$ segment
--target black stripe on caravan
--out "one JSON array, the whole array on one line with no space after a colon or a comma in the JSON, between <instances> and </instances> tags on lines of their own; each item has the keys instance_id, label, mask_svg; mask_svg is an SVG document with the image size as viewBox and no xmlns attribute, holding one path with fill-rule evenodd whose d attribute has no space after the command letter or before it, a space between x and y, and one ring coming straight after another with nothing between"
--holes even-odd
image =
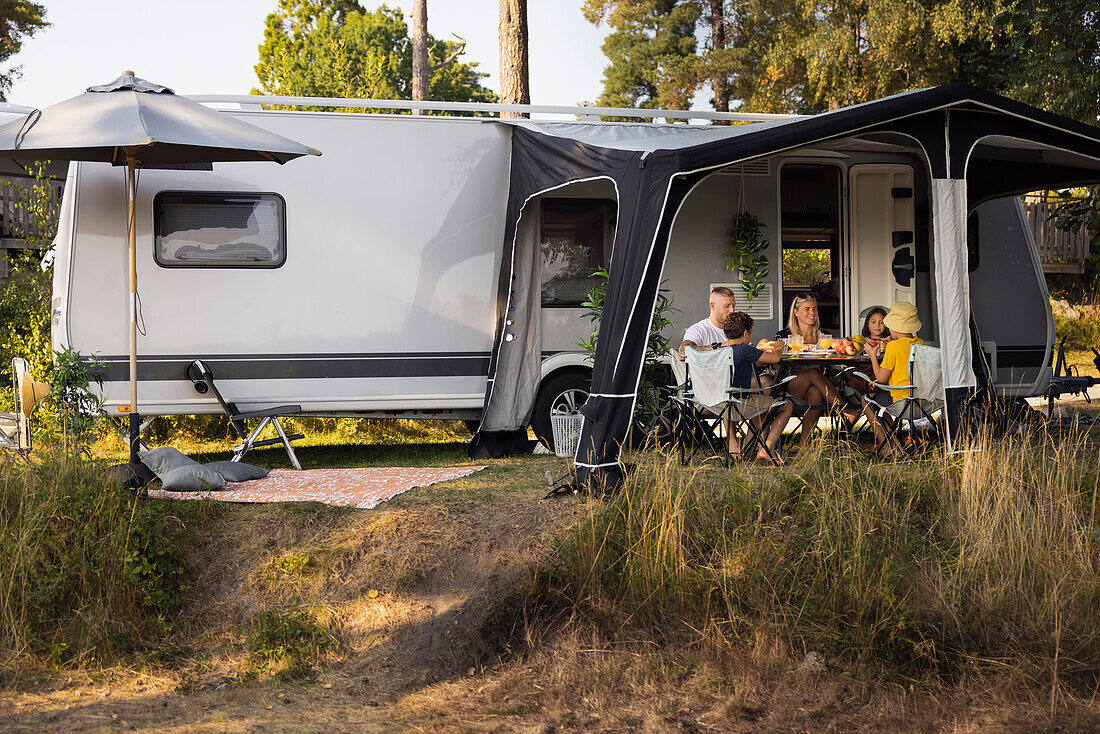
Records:
<instances>
[{"instance_id":1,"label":"black stripe on caravan","mask_svg":"<svg viewBox=\"0 0 1100 734\"><path fill-rule=\"evenodd\" d=\"M490 357L486 351L477 353L377 354L305 355L301 354L235 355L198 355L191 357L176 355L138 355L138 376L141 381L166 381L186 379L186 368L194 359L201 359L209 365L217 380L262 379L388 378L403 377L486 377ZM124 382L129 380L129 357L112 355L98 358L105 368L102 374L105 382Z\"/></svg>"}]
</instances>

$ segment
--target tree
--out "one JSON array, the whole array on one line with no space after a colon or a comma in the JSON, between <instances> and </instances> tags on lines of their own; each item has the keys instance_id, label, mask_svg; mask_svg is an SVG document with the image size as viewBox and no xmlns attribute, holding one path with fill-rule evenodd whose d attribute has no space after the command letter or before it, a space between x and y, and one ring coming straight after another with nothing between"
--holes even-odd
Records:
<instances>
[{"instance_id":1,"label":"tree","mask_svg":"<svg viewBox=\"0 0 1100 734\"><path fill-rule=\"evenodd\" d=\"M388 99L412 99L412 49L408 29L401 11L384 5L374 11L367 11L355 0L280 0L277 11L267 16L264 42L259 48L259 63L254 67L262 87L254 93ZM494 102L496 98L492 91L482 86L481 81L487 74L479 72L477 62L453 63L465 44L439 41L426 34L429 61L438 61L429 79L428 98L447 101Z\"/></svg>"},{"instance_id":2,"label":"tree","mask_svg":"<svg viewBox=\"0 0 1100 734\"><path fill-rule=\"evenodd\" d=\"M741 110L814 113L921 87L964 81L1084 121L1095 122L1100 102L1100 12L1087 0L585 0L585 17L597 24L605 20L614 30L603 47L609 61L602 100L649 106L645 101L655 98L664 106L685 106L703 85L713 89L715 109L726 109L736 100ZM700 54L687 39L688 35L702 39Z\"/></svg>"},{"instance_id":3,"label":"tree","mask_svg":"<svg viewBox=\"0 0 1100 734\"><path fill-rule=\"evenodd\" d=\"M50 25L46 18L46 9L44 5L23 0L6 0L0 3L0 63L6 63L20 51L24 40ZM12 84L21 74L21 66L15 66L4 72L0 72L0 101L6 101L6 94Z\"/></svg>"},{"instance_id":4,"label":"tree","mask_svg":"<svg viewBox=\"0 0 1100 734\"><path fill-rule=\"evenodd\" d=\"M499 0L499 59L502 102L512 104L530 104L528 50L527 0Z\"/></svg>"},{"instance_id":5,"label":"tree","mask_svg":"<svg viewBox=\"0 0 1100 734\"><path fill-rule=\"evenodd\" d=\"M695 0L585 0L582 10L586 19L597 25L605 21L612 30L603 44L603 50L610 62L604 73L604 89L597 101L601 106L655 108L659 106L684 107L694 92L698 75L695 27L701 16L700 8Z\"/></svg>"},{"instance_id":6,"label":"tree","mask_svg":"<svg viewBox=\"0 0 1100 734\"><path fill-rule=\"evenodd\" d=\"M427 31L427 5L426 0L414 0L411 16L412 72L412 99L417 100L428 100L429 71ZM421 114L424 110L413 110L413 114Z\"/></svg>"}]
</instances>

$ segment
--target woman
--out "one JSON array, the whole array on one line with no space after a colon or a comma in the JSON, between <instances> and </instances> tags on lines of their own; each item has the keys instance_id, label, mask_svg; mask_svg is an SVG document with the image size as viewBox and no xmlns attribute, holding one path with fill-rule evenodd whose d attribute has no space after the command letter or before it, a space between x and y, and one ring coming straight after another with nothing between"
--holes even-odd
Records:
<instances>
[{"instance_id":1,"label":"woman","mask_svg":"<svg viewBox=\"0 0 1100 734\"><path fill-rule=\"evenodd\" d=\"M787 392L813 406L833 406L842 410L842 414L852 424L858 419L860 411L846 406L837 390L817 367L804 366L795 370L796 377L787 384ZM787 328L779 332L776 338L788 338L793 335L801 336L804 344L817 344L820 333L820 323L817 300L811 293L795 297L792 303ZM812 407L804 414L801 441L803 447L811 440L815 426L823 414L821 407Z\"/></svg>"}]
</instances>

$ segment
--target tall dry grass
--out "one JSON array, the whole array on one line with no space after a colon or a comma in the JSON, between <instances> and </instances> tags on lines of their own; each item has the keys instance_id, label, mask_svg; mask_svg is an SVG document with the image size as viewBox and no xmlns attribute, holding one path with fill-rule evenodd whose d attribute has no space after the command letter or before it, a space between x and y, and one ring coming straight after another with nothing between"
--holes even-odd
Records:
<instances>
[{"instance_id":1,"label":"tall dry grass","mask_svg":"<svg viewBox=\"0 0 1100 734\"><path fill-rule=\"evenodd\" d=\"M5 462L0 471L0 672L25 663L105 662L117 655L165 634L186 590L185 546L190 542L191 524L210 511L200 503L152 503L139 499L108 477L102 464L65 456L38 453L31 467Z\"/></svg>"},{"instance_id":2,"label":"tall dry grass","mask_svg":"<svg viewBox=\"0 0 1100 734\"><path fill-rule=\"evenodd\" d=\"M618 629L624 627L739 649L777 638L794 650L815 649L842 660L875 661L908 674L953 673L1009 664L1029 675L1096 679L1100 672L1100 632L1094 624L1100 598L1100 535L1096 528L1098 472L1096 442L1082 433L1060 438L979 438L968 453L948 455L942 451L916 462L874 465L833 444L820 443L783 471L683 467L663 455L644 460L617 500L592 510L561 549L554 564L539 575L536 591L543 608L562 608Z\"/></svg>"}]
</instances>

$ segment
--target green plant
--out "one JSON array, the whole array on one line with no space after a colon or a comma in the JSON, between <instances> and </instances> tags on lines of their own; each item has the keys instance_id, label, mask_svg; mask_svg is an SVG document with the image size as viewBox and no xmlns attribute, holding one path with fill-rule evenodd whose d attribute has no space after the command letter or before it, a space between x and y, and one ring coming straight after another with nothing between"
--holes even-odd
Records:
<instances>
[{"instance_id":1,"label":"green plant","mask_svg":"<svg viewBox=\"0 0 1100 734\"><path fill-rule=\"evenodd\" d=\"M270 610L260 613L252 619L252 627L248 640L251 652L248 660L254 671L273 671L281 678L301 678L312 672L312 663L319 655L336 647L336 638L316 622L310 610L302 606L296 606L286 611Z\"/></svg>"},{"instance_id":2,"label":"green plant","mask_svg":"<svg viewBox=\"0 0 1100 734\"><path fill-rule=\"evenodd\" d=\"M43 253L53 240L57 230L58 200L51 194L57 182L46 172L46 161L28 165L34 179L29 188L9 181L4 182L22 195L16 206L28 215L29 225L23 228L17 216L12 223L14 234L25 243L25 247L6 250L8 273L0 282L0 369L10 378L11 357L20 356L28 358L33 375L46 376L52 368L53 356L50 331L50 314L52 266L43 267ZM10 396L2 399L10 407Z\"/></svg>"},{"instance_id":3,"label":"green plant","mask_svg":"<svg viewBox=\"0 0 1100 734\"><path fill-rule=\"evenodd\" d=\"M666 384L667 373L662 358L668 354L670 346L669 339L663 335L664 330L675 323L669 318L680 310L674 307L668 289L659 288L646 345L643 368L638 387L634 418L643 425L648 425L659 409L660 399L660 388ZM592 274L599 279L598 284L591 289L582 305L586 310L583 316L593 322L594 327L589 338L574 343L585 350L594 364L599 328L605 304L607 285L610 275L604 267Z\"/></svg>"},{"instance_id":4,"label":"green plant","mask_svg":"<svg viewBox=\"0 0 1100 734\"><path fill-rule=\"evenodd\" d=\"M143 501L107 477L102 464L66 454L39 451L34 465L25 468L8 464L0 466L0 558L6 559L0 565L0 660L13 665L30 660L58 664L77 659L106 661L145 644L161 645L170 627L165 621L174 617L186 594L189 568L185 557L194 539L194 528L218 510L217 503L173 503L168 505Z\"/></svg>"},{"instance_id":5,"label":"green plant","mask_svg":"<svg viewBox=\"0 0 1100 734\"><path fill-rule=\"evenodd\" d=\"M726 264L727 269L738 273L742 288L745 294L746 300L750 302L757 297L766 284L766 280L770 272L766 255L761 254L769 245L769 241L762 238L761 231L763 227L758 218L747 211L743 211L735 216L729 233L730 239Z\"/></svg>"},{"instance_id":6,"label":"green plant","mask_svg":"<svg viewBox=\"0 0 1100 734\"><path fill-rule=\"evenodd\" d=\"M69 453L89 454L91 444L97 436L102 403L102 364L94 357L86 357L70 347L65 347L62 351L56 352L54 369L49 374L51 403L54 407L60 433L60 442L63 450ZM90 389L91 381L101 389L98 393Z\"/></svg>"}]
</instances>

